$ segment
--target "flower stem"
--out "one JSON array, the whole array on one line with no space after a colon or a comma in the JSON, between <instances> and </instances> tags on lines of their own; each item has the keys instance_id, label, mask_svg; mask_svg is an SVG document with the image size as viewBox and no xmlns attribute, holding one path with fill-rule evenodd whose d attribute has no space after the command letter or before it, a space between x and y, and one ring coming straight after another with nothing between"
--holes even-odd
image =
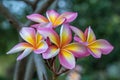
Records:
<instances>
[{"instance_id":1,"label":"flower stem","mask_svg":"<svg viewBox=\"0 0 120 80\"><path fill-rule=\"evenodd\" d=\"M57 80L57 76L58 77L55 73L53 76L53 80Z\"/></svg>"}]
</instances>

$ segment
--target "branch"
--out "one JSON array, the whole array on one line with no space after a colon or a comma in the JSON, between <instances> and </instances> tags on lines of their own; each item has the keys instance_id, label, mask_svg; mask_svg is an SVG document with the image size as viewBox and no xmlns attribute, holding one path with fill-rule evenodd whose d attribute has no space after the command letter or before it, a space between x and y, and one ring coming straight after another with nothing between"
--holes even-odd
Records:
<instances>
[{"instance_id":1,"label":"branch","mask_svg":"<svg viewBox=\"0 0 120 80\"><path fill-rule=\"evenodd\" d=\"M40 13L40 14L44 13L47 9L55 0L47 0L45 1L44 1L43 5L40 7L38 6L34 13Z\"/></svg>"},{"instance_id":2,"label":"branch","mask_svg":"<svg viewBox=\"0 0 120 80\"><path fill-rule=\"evenodd\" d=\"M32 6L33 8L33 10L35 10L37 6L37 3L41 0L35 0Z\"/></svg>"},{"instance_id":3,"label":"branch","mask_svg":"<svg viewBox=\"0 0 120 80\"><path fill-rule=\"evenodd\" d=\"M37 6L37 3L41 0L34 0L34 2L30 2L29 0L24 0L25 3L29 5L34 9L32 10L35 10Z\"/></svg>"},{"instance_id":4,"label":"branch","mask_svg":"<svg viewBox=\"0 0 120 80\"><path fill-rule=\"evenodd\" d=\"M56 75L58 76L70 70L68 69L64 69L66 70L63 70Z\"/></svg>"},{"instance_id":5,"label":"branch","mask_svg":"<svg viewBox=\"0 0 120 80\"><path fill-rule=\"evenodd\" d=\"M32 3L28 0L23 0L25 3L31 6L34 4Z\"/></svg>"},{"instance_id":6,"label":"branch","mask_svg":"<svg viewBox=\"0 0 120 80\"><path fill-rule=\"evenodd\" d=\"M0 3L0 12L7 20L8 18L8 20L13 26L15 28L19 31L22 25L12 14L2 3L1 1Z\"/></svg>"}]
</instances>

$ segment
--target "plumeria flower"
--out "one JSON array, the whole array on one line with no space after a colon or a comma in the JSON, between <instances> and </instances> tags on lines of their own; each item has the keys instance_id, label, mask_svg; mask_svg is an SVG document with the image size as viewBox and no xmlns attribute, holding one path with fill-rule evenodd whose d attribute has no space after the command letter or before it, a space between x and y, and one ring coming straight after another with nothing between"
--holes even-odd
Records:
<instances>
[{"instance_id":1,"label":"plumeria flower","mask_svg":"<svg viewBox=\"0 0 120 80\"><path fill-rule=\"evenodd\" d=\"M44 53L42 55L44 59L48 59L54 57L58 54L58 57L61 65L68 69L73 69L75 66L75 57L83 57L87 56L86 51L85 53L86 49L85 47L80 45L79 43L75 42L70 43L72 40L72 34L68 24L63 24L60 31L60 37L53 29L49 28L38 28L38 32L44 36L45 37L49 37L49 38L52 43L51 45L50 43L48 50Z\"/></svg>"},{"instance_id":2,"label":"plumeria flower","mask_svg":"<svg viewBox=\"0 0 120 80\"><path fill-rule=\"evenodd\" d=\"M74 69L70 70L68 74L67 75L66 80L81 80L81 74L80 74L82 71L82 67L78 65L76 65L76 67Z\"/></svg>"},{"instance_id":3,"label":"plumeria flower","mask_svg":"<svg viewBox=\"0 0 120 80\"><path fill-rule=\"evenodd\" d=\"M54 27L54 28L64 23L68 23L71 22L76 19L77 15L77 13L75 12L65 12L61 14L60 14L53 10L49 10L46 12L47 18L43 16L40 14L32 14L27 16L28 19L38 23L40 24L36 24L32 26L36 26L34 27L39 26L42 24L45 24L50 22L51 24L52 22L52 27Z\"/></svg>"},{"instance_id":4,"label":"plumeria flower","mask_svg":"<svg viewBox=\"0 0 120 80\"><path fill-rule=\"evenodd\" d=\"M22 54L18 56L17 60L21 60L22 59L28 55L33 51L35 52L33 53L40 54L44 52L48 49L48 45L47 44L44 40L42 36L32 28L24 28L26 27L22 28L21 32L20 30L20 36L27 42L22 42L13 47L10 51L7 52L7 54L11 54L16 53L22 51L24 52Z\"/></svg>"},{"instance_id":5,"label":"plumeria flower","mask_svg":"<svg viewBox=\"0 0 120 80\"><path fill-rule=\"evenodd\" d=\"M76 35L74 38L75 41L79 42L79 43L84 45L85 47L86 45L87 50L92 56L96 58L100 58L101 56L101 54L105 54L106 55L110 53L113 49L113 46L107 41L103 39L98 39L97 41L94 33L92 29L90 28L92 27L87 28L84 33L79 29L75 27L71 27L72 30Z\"/></svg>"}]
</instances>

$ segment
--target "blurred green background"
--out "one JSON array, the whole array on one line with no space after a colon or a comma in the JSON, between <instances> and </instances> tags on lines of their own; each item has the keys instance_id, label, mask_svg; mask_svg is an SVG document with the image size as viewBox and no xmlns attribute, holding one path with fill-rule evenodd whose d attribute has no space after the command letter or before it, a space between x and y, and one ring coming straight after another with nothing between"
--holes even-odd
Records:
<instances>
[{"instance_id":1,"label":"blurred green background","mask_svg":"<svg viewBox=\"0 0 120 80\"><path fill-rule=\"evenodd\" d=\"M82 79L80 80L120 80L120 36L120 0L58 0L53 6L48 9L50 9L55 7L56 10L61 13L67 11L73 11L78 12L78 16L76 20L72 23L71 24L77 27L78 27L84 31L88 26L91 26L94 31L96 35L97 39L105 39L109 41L114 47L114 50L108 55L103 55L101 59L96 59L91 56L83 59L79 59L77 63L78 64L82 67L82 73L81 71ZM0 80L12 80L14 70L16 61L17 54L11 55L6 55L6 52L16 44L19 42L19 34L17 31L9 22L4 16L0 14ZM32 13L32 8L23 1L11 0L4 0L4 4L17 19L23 23L24 23L27 21L26 16L27 15ZM61 80L63 77L60 78L60 79Z\"/></svg>"}]
</instances>

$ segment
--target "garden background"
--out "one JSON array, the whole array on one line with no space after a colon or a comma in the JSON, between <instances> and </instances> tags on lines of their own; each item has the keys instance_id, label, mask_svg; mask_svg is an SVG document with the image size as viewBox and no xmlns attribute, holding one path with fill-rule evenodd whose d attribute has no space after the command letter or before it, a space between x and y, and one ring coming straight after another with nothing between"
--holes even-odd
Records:
<instances>
[{"instance_id":1,"label":"garden background","mask_svg":"<svg viewBox=\"0 0 120 80\"><path fill-rule=\"evenodd\" d=\"M107 40L114 46L114 50L108 55L103 55L101 59L96 59L91 56L81 59L78 60L77 63L81 68L81 70L79 74L81 75L81 80L120 80L120 0L1 0L0 3L0 80L13 80L14 72L16 64L16 56L17 58L18 54L11 55L8 55L5 53L20 41L18 30L19 28L17 24L20 22L22 23L21 26L26 26L31 22L26 19L26 15L32 14L37 7L42 8L40 12L37 13L42 13L44 16L47 9L54 9L60 13L66 12L67 11L71 11L78 12L78 16L76 20L72 22L72 26L73 25L80 28L80 29L84 30L89 26L91 26L95 33L97 38L98 39L102 38ZM34 75L32 80L38 80L37 77L36 72L34 72ZM59 80L65 79L67 75L63 75L59 77ZM46 1L50 2L44 5L43 5L45 1L48 2ZM6 9L9 13L10 14L5 13ZM49 77L50 72L48 71L47 73ZM14 22L12 19L13 17L15 20ZM25 63L21 65L23 66L27 63ZM30 4L33 3L35 4Z\"/></svg>"}]
</instances>

